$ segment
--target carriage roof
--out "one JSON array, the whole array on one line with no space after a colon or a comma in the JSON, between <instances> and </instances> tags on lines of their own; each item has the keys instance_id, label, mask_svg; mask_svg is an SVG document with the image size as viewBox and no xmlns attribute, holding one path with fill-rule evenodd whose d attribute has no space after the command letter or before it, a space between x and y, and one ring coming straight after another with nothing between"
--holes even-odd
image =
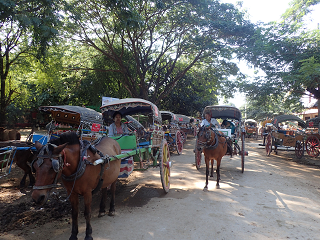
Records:
<instances>
[{"instance_id":1,"label":"carriage roof","mask_svg":"<svg viewBox=\"0 0 320 240\"><path fill-rule=\"evenodd\" d=\"M169 111L160 111L162 120L164 121L167 120L170 122L172 122L177 123L178 121L178 117L176 116L177 115Z\"/></svg>"},{"instance_id":2,"label":"carriage roof","mask_svg":"<svg viewBox=\"0 0 320 240\"><path fill-rule=\"evenodd\" d=\"M127 99L123 99L112 101L105 105L100 108L102 112L105 122L108 122L111 117L111 120L114 113L114 112L118 111L123 115L129 115L140 114L138 113L144 114L151 115L155 121L156 120L160 125L162 121L161 115L156 105L146 100L137 98L125 98Z\"/></svg>"},{"instance_id":3,"label":"carriage roof","mask_svg":"<svg viewBox=\"0 0 320 240\"><path fill-rule=\"evenodd\" d=\"M176 114L177 118L178 118L178 122L184 124L190 123L193 118L185 115L180 114Z\"/></svg>"},{"instance_id":4,"label":"carriage roof","mask_svg":"<svg viewBox=\"0 0 320 240\"><path fill-rule=\"evenodd\" d=\"M271 122L274 126L278 126L278 123L289 121L295 121L299 123L297 124L303 128L307 127L306 126L306 123L300 118L294 115L281 115L274 117L274 118Z\"/></svg>"},{"instance_id":5,"label":"carriage roof","mask_svg":"<svg viewBox=\"0 0 320 240\"><path fill-rule=\"evenodd\" d=\"M50 113L52 114L52 118L56 121L66 123L75 124L79 125L81 122L84 123L94 123L103 124L102 115L102 114L92 109L84 107L76 106L65 105L62 105L58 106L43 106L39 107L39 110L45 112Z\"/></svg>"},{"instance_id":6,"label":"carriage roof","mask_svg":"<svg viewBox=\"0 0 320 240\"><path fill-rule=\"evenodd\" d=\"M306 126L312 128L318 128L319 126L320 121L320 117L316 117L314 118L313 118L306 120Z\"/></svg>"},{"instance_id":7,"label":"carriage roof","mask_svg":"<svg viewBox=\"0 0 320 240\"><path fill-rule=\"evenodd\" d=\"M211 106L206 106L204 110L203 111L203 115L204 117L205 113L209 113L210 114L212 118L231 119L235 119L241 121L241 113L239 109L235 107L223 105L213 105Z\"/></svg>"}]
</instances>

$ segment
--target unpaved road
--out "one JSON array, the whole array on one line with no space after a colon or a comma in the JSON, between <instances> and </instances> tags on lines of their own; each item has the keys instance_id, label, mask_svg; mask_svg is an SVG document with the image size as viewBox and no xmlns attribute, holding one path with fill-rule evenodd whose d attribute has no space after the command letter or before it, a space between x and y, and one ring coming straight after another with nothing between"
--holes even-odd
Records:
<instances>
[{"instance_id":1,"label":"unpaved road","mask_svg":"<svg viewBox=\"0 0 320 240\"><path fill-rule=\"evenodd\" d=\"M232 158L226 156L222 159L220 189L215 188L215 177L209 181L209 192L202 191L205 184L205 168L203 164L199 172L194 165L194 156L193 151L194 139L189 139L181 156L172 153L173 166L171 176L171 188L169 194L164 194L161 186L159 168L150 169L144 173L136 172L128 177L129 183L116 197L116 216L97 218L99 208L95 207L92 217L93 235L94 240L157 239L224 239L228 240L257 239L320 239L320 167L304 165L292 161L295 153L279 151L279 155L266 157L264 150L258 147L258 142L246 143L246 149L249 153L245 160L245 173L240 172L241 161L239 155ZM17 230L0 235L0 239L21 240L48 239L53 240L68 239L71 233L70 217L40 226L33 226L22 231ZM85 220L81 213L78 239L84 239L85 233ZM97 205L99 200L96 196L93 204Z\"/></svg>"}]
</instances>

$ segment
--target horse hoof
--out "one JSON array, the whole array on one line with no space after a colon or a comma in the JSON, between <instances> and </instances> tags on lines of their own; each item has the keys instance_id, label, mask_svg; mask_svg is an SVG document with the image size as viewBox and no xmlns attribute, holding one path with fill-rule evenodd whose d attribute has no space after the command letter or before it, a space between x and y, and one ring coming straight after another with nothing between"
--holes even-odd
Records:
<instances>
[{"instance_id":1,"label":"horse hoof","mask_svg":"<svg viewBox=\"0 0 320 240\"><path fill-rule=\"evenodd\" d=\"M208 192L208 187L204 187L203 191L206 192Z\"/></svg>"},{"instance_id":2,"label":"horse hoof","mask_svg":"<svg viewBox=\"0 0 320 240\"><path fill-rule=\"evenodd\" d=\"M115 211L109 211L108 216L115 216Z\"/></svg>"},{"instance_id":3,"label":"horse hoof","mask_svg":"<svg viewBox=\"0 0 320 240\"><path fill-rule=\"evenodd\" d=\"M86 235L85 240L93 240L93 237L91 236L87 236Z\"/></svg>"},{"instance_id":4,"label":"horse hoof","mask_svg":"<svg viewBox=\"0 0 320 240\"><path fill-rule=\"evenodd\" d=\"M98 218L102 217L106 215L106 212L104 210L103 212L99 212Z\"/></svg>"}]
</instances>

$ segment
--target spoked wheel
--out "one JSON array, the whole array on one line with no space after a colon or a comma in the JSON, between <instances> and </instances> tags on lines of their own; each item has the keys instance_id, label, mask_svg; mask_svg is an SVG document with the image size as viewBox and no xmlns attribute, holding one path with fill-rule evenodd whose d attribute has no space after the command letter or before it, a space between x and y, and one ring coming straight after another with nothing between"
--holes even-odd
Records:
<instances>
[{"instance_id":1,"label":"spoked wheel","mask_svg":"<svg viewBox=\"0 0 320 240\"><path fill-rule=\"evenodd\" d=\"M162 186L166 194L167 192L168 194L170 187L170 175L171 167L170 154L168 144L166 140L164 138L162 141L159 157L160 174L161 178Z\"/></svg>"},{"instance_id":2,"label":"spoked wheel","mask_svg":"<svg viewBox=\"0 0 320 240\"><path fill-rule=\"evenodd\" d=\"M183 144L186 142L187 138L187 134L185 132L181 131L180 134L181 132L182 141L183 139Z\"/></svg>"},{"instance_id":3,"label":"spoked wheel","mask_svg":"<svg viewBox=\"0 0 320 240\"><path fill-rule=\"evenodd\" d=\"M195 126L194 128L194 137L198 136L197 135L197 130Z\"/></svg>"},{"instance_id":4,"label":"spoked wheel","mask_svg":"<svg viewBox=\"0 0 320 240\"><path fill-rule=\"evenodd\" d=\"M244 170L244 166L245 152L245 132L242 132L241 137L242 146L241 147L241 171L243 174Z\"/></svg>"},{"instance_id":5,"label":"spoked wheel","mask_svg":"<svg viewBox=\"0 0 320 240\"><path fill-rule=\"evenodd\" d=\"M182 154L183 146L183 139L182 135L180 131L177 131L176 136L176 142L175 140L176 144L176 148L177 152L179 155Z\"/></svg>"},{"instance_id":6,"label":"spoked wheel","mask_svg":"<svg viewBox=\"0 0 320 240\"><path fill-rule=\"evenodd\" d=\"M304 143L300 141L297 141L295 147L295 153L297 158L300 159L303 157L304 153Z\"/></svg>"},{"instance_id":7,"label":"spoked wheel","mask_svg":"<svg viewBox=\"0 0 320 240\"><path fill-rule=\"evenodd\" d=\"M266 155L269 156L272 150L272 138L271 133L269 133L266 138L265 148L266 152Z\"/></svg>"},{"instance_id":8,"label":"spoked wheel","mask_svg":"<svg viewBox=\"0 0 320 240\"><path fill-rule=\"evenodd\" d=\"M317 157L319 154L319 140L316 136L312 135L308 137L306 141L306 150L308 155L312 157Z\"/></svg>"},{"instance_id":9,"label":"spoked wheel","mask_svg":"<svg viewBox=\"0 0 320 240\"><path fill-rule=\"evenodd\" d=\"M195 161L196 169L199 170L201 165L202 151L199 151L196 147L195 152Z\"/></svg>"}]
</instances>

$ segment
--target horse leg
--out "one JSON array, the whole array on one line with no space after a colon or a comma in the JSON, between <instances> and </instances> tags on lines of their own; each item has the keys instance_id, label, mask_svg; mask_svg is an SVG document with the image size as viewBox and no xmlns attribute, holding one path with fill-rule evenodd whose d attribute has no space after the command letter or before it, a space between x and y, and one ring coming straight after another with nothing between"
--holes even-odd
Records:
<instances>
[{"instance_id":1,"label":"horse leg","mask_svg":"<svg viewBox=\"0 0 320 240\"><path fill-rule=\"evenodd\" d=\"M221 159L220 159L218 160L217 161L217 171L216 169L217 175L217 181L216 186L219 187L220 173L220 167Z\"/></svg>"},{"instance_id":2,"label":"horse leg","mask_svg":"<svg viewBox=\"0 0 320 240\"><path fill-rule=\"evenodd\" d=\"M90 220L91 220L91 211L92 195L91 191L88 191L88 193L84 195L84 199L85 209L84 214L86 221L86 233L85 240L93 240L92 235L92 228Z\"/></svg>"},{"instance_id":3,"label":"horse leg","mask_svg":"<svg viewBox=\"0 0 320 240\"><path fill-rule=\"evenodd\" d=\"M209 169L209 162L210 160L209 159L205 159L206 165L206 184L204 188L205 189L207 190L208 188L208 183Z\"/></svg>"},{"instance_id":4,"label":"horse leg","mask_svg":"<svg viewBox=\"0 0 320 240\"><path fill-rule=\"evenodd\" d=\"M115 200L116 184L117 180L115 180L111 185L111 189L110 187L111 193L111 198L109 211L108 215L110 216L114 216L115 214Z\"/></svg>"},{"instance_id":5,"label":"horse leg","mask_svg":"<svg viewBox=\"0 0 320 240\"><path fill-rule=\"evenodd\" d=\"M102 194L100 204L99 214L98 217L101 217L105 215L105 208L106 204L105 204L107 197L107 186L106 188L102 188L101 191L101 196Z\"/></svg>"},{"instance_id":6,"label":"horse leg","mask_svg":"<svg viewBox=\"0 0 320 240\"><path fill-rule=\"evenodd\" d=\"M210 177L213 177L213 168L214 160L211 160L211 172Z\"/></svg>"},{"instance_id":7,"label":"horse leg","mask_svg":"<svg viewBox=\"0 0 320 240\"><path fill-rule=\"evenodd\" d=\"M71 193L70 200L72 208L72 232L70 237L69 240L77 240L78 230L78 214L79 208L78 210L79 204L78 194L74 193L72 195ZM70 194L69 191L68 194Z\"/></svg>"}]
</instances>

